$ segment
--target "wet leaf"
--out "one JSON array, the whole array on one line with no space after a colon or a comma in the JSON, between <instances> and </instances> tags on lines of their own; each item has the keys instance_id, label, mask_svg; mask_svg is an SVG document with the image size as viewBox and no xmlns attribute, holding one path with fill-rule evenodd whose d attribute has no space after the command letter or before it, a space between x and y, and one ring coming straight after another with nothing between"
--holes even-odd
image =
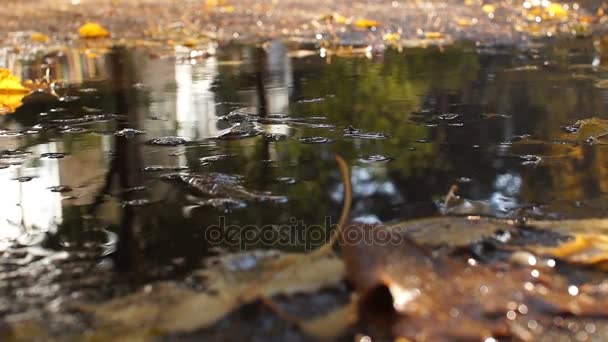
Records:
<instances>
[{"instance_id":1,"label":"wet leaf","mask_svg":"<svg viewBox=\"0 0 608 342\"><path fill-rule=\"evenodd\" d=\"M300 322L298 325L301 330L308 335L323 340L332 340L344 334L356 321L357 317L354 303L351 303L335 310L324 316L309 320Z\"/></svg>"},{"instance_id":2,"label":"wet leaf","mask_svg":"<svg viewBox=\"0 0 608 342\"><path fill-rule=\"evenodd\" d=\"M110 32L108 30L98 23L93 22L89 22L84 24L78 29L78 33L81 38L89 39L106 38L110 36Z\"/></svg>"},{"instance_id":3,"label":"wet leaf","mask_svg":"<svg viewBox=\"0 0 608 342\"><path fill-rule=\"evenodd\" d=\"M535 253L549 255L569 262L588 265L595 265L604 270L608 270L608 236L595 234L591 234L587 235L576 235L573 240L565 242L558 246L553 248L539 248L535 249Z\"/></svg>"},{"instance_id":4,"label":"wet leaf","mask_svg":"<svg viewBox=\"0 0 608 342\"><path fill-rule=\"evenodd\" d=\"M592 118L580 120L577 121L573 124L564 128L568 133L563 136L563 140L569 141L571 140L580 141L595 140L603 137L608 134L608 120L592 117ZM573 140L573 134L575 137Z\"/></svg>"},{"instance_id":5,"label":"wet leaf","mask_svg":"<svg viewBox=\"0 0 608 342\"><path fill-rule=\"evenodd\" d=\"M344 270L343 262L335 256L319 255L284 254L269 251L243 253L228 255L216 259L206 269L193 273L193 279L204 278L204 292L199 292L170 283L162 283L148 287L137 293L113 300L108 303L96 306L83 306L84 311L90 311L100 320L123 334L127 332L136 332L147 335L186 332L208 327L238 307L259 299L280 294L311 293L325 287L334 286L342 282ZM316 322L309 322L310 331L324 331ZM103 333L104 324L99 331Z\"/></svg>"},{"instance_id":6,"label":"wet leaf","mask_svg":"<svg viewBox=\"0 0 608 342\"><path fill-rule=\"evenodd\" d=\"M386 228L360 225L351 225L344 233L342 245L347 271L347 276L359 295L358 309L360 321L366 333L373 337L406 338L417 341L483 340L489 338L507 337L517 340L535 340L543 329L549 327L555 315L566 314L580 316L606 316L605 308L608 298L596 292L585 292L550 270L543 270L537 274L524 267L507 267L502 264L485 264L471 263L453 256L447 257L437 256L419 245L405 233ZM364 243L348 239L354 236L388 236L390 243ZM527 324L533 320L539 329L529 329Z\"/></svg>"},{"instance_id":7,"label":"wet leaf","mask_svg":"<svg viewBox=\"0 0 608 342\"><path fill-rule=\"evenodd\" d=\"M427 218L395 223L385 227L392 231L406 234L418 244L430 246L436 246L463 247L475 242L494 236L497 232L514 231L516 229L510 221L504 220L498 220L487 218L482 218L475 216L470 217L443 217Z\"/></svg>"}]
</instances>

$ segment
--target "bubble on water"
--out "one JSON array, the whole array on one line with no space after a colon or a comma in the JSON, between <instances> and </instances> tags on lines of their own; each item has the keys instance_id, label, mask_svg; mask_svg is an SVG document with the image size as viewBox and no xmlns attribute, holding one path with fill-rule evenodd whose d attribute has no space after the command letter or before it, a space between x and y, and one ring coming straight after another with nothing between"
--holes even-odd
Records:
<instances>
[{"instance_id":1,"label":"bubble on water","mask_svg":"<svg viewBox=\"0 0 608 342\"><path fill-rule=\"evenodd\" d=\"M360 138L365 139L382 139L387 138L387 135L383 133L369 132L364 132L351 126L350 126L345 129L344 130L344 137Z\"/></svg>"},{"instance_id":2,"label":"bubble on water","mask_svg":"<svg viewBox=\"0 0 608 342\"><path fill-rule=\"evenodd\" d=\"M66 154L62 153L54 152L50 152L52 153L43 153L41 154L41 158L56 159L60 159L64 158Z\"/></svg>"},{"instance_id":3,"label":"bubble on water","mask_svg":"<svg viewBox=\"0 0 608 342\"><path fill-rule=\"evenodd\" d=\"M126 128L114 133L115 136L122 137L126 137L124 138L130 139L136 136L137 135L145 134L147 132L131 128Z\"/></svg>"},{"instance_id":4,"label":"bubble on water","mask_svg":"<svg viewBox=\"0 0 608 342\"><path fill-rule=\"evenodd\" d=\"M533 155L525 155L519 157L523 160L522 165L538 165L542 160L543 159L539 156Z\"/></svg>"},{"instance_id":5,"label":"bubble on water","mask_svg":"<svg viewBox=\"0 0 608 342\"><path fill-rule=\"evenodd\" d=\"M143 168L142 167L142 171L147 172L151 172L170 171L184 171L189 169L188 167L184 166L168 166L154 165L150 165L152 166L147 166Z\"/></svg>"},{"instance_id":6,"label":"bubble on water","mask_svg":"<svg viewBox=\"0 0 608 342\"><path fill-rule=\"evenodd\" d=\"M264 132L263 137L266 141L273 142L275 142L282 141L287 139L287 135L278 133L265 133Z\"/></svg>"},{"instance_id":7,"label":"bubble on water","mask_svg":"<svg viewBox=\"0 0 608 342\"><path fill-rule=\"evenodd\" d=\"M312 137L302 137L298 140L301 142L307 144L316 144L327 143L331 142L331 139L324 137L310 136Z\"/></svg>"},{"instance_id":8,"label":"bubble on water","mask_svg":"<svg viewBox=\"0 0 608 342\"><path fill-rule=\"evenodd\" d=\"M419 143L427 143L431 142L427 139L424 139L420 138L422 139L417 139L416 142Z\"/></svg>"},{"instance_id":9,"label":"bubble on water","mask_svg":"<svg viewBox=\"0 0 608 342\"><path fill-rule=\"evenodd\" d=\"M87 132L87 129L81 127L77 127L67 126L60 129L61 134L62 133L82 133Z\"/></svg>"},{"instance_id":10,"label":"bubble on water","mask_svg":"<svg viewBox=\"0 0 608 342\"><path fill-rule=\"evenodd\" d=\"M459 114L453 113L445 113L440 115L437 117L441 120L453 120L459 117Z\"/></svg>"},{"instance_id":11,"label":"bubble on water","mask_svg":"<svg viewBox=\"0 0 608 342\"><path fill-rule=\"evenodd\" d=\"M383 162L387 162L393 160L393 158L388 156L376 154L372 155L370 155L359 158L359 161L366 163Z\"/></svg>"},{"instance_id":12,"label":"bubble on water","mask_svg":"<svg viewBox=\"0 0 608 342\"><path fill-rule=\"evenodd\" d=\"M279 182L283 184L290 185L292 185L296 183L297 182L296 179L295 179L291 177L280 177L276 179Z\"/></svg>"},{"instance_id":13,"label":"bubble on water","mask_svg":"<svg viewBox=\"0 0 608 342\"><path fill-rule=\"evenodd\" d=\"M135 199L133 200L123 201L122 204L123 207L134 207L143 206L151 204L151 201L147 199Z\"/></svg>"},{"instance_id":14,"label":"bubble on water","mask_svg":"<svg viewBox=\"0 0 608 342\"><path fill-rule=\"evenodd\" d=\"M166 137L161 137L152 139L148 141L148 144L152 145L165 146L177 146L186 144L188 141L187 139L183 137L171 136L164 136Z\"/></svg>"}]
</instances>

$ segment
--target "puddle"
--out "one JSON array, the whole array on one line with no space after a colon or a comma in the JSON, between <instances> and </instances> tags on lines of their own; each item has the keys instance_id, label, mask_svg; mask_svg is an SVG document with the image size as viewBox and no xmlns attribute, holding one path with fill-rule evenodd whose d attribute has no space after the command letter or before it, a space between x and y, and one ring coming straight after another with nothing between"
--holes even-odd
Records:
<instances>
[{"instance_id":1,"label":"puddle","mask_svg":"<svg viewBox=\"0 0 608 342\"><path fill-rule=\"evenodd\" d=\"M31 60L1 59L0 63L25 79L42 78L48 70L51 78L62 80L55 89L60 98L35 93L13 114L0 116L0 183L5 194L0 197L0 271L15 274L10 285L1 285L0 313L5 316L27 315L46 317L61 326L73 324L67 310L70 299L96 301L127 293L153 280L178 280L201 264L218 247L232 252L243 247L208 238L209 227L285 227L299 224L325 229L337 222L342 206L344 186L334 156L341 155L352 168L353 201L351 217L371 218L374 223L441 215L447 209L438 204L454 184L458 184L459 206L450 213L515 218L572 218L605 216L608 168L601 120L588 129L594 141L582 136L580 120L592 118L607 119L608 98L596 80L608 77L605 67L577 68L573 75L572 66L589 65L597 58L592 41L580 39L571 47L568 42L540 47L536 56L514 49L478 50L472 45L386 50L373 56L332 56L330 60L315 53L294 57L278 42L271 43L259 61L252 61L258 50L242 44L224 46L208 58L156 58L143 49L112 49L100 55L74 51L55 56L49 65L42 56ZM279 238L261 239L253 229L247 247L302 251L311 246L281 242ZM24 246L35 246L56 257L35 265ZM238 260L238 267L249 267L250 259Z\"/></svg>"}]
</instances>

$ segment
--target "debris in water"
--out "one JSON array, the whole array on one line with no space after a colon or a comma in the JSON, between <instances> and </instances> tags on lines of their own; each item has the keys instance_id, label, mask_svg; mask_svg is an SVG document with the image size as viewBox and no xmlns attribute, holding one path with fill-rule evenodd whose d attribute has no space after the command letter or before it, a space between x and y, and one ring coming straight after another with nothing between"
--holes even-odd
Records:
<instances>
[{"instance_id":1,"label":"debris in water","mask_svg":"<svg viewBox=\"0 0 608 342\"><path fill-rule=\"evenodd\" d=\"M148 144L152 145L167 146L177 146L186 144L188 141L186 138L173 136L167 136L165 137L161 137L152 139L148 141Z\"/></svg>"},{"instance_id":2,"label":"debris in water","mask_svg":"<svg viewBox=\"0 0 608 342\"><path fill-rule=\"evenodd\" d=\"M131 128L125 128L121 130L114 133L114 135L120 137L124 137L128 139L130 139L138 135L141 135L147 133L144 131Z\"/></svg>"},{"instance_id":3,"label":"debris in water","mask_svg":"<svg viewBox=\"0 0 608 342\"><path fill-rule=\"evenodd\" d=\"M307 144L318 144L327 143L331 142L331 139L323 137L320 137L312 136L310 137L302 137L298 140L301 142Z\"/></svg>"},{"instance_id":4,"label":"debris in water","mask_svg":"<svg viewBox=\"0 0 608 342\"><path fill-rule=\"evenodd\" d=\"M393 158L391 157L382 155L374 154L375 155L370 155L363 157L359 158L359 162L360 161L364 163L385 162L387 162L393 160Z\"/></svg>"}]
</instances>

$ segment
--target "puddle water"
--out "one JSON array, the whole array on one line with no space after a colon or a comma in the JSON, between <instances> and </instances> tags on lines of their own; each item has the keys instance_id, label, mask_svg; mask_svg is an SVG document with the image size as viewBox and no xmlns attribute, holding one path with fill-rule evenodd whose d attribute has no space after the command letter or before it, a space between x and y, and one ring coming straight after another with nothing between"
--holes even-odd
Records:
<instances>
[{"instance_id":1,"label":"puddle water","mask_svg":"<svg viewBox=\"0 0 608 342\"><path fill-rule=\"evenodd\" d=\"M0 314L54 311L65 298L97 299L118 294L152 280L175 278L200 265L202 259L220 249L268 247L301 251L320 244L323 238L307 243L255 236L238 241L210 234L211 228L275 227L277 232L297 225L327 227L337 222L342 206L344 189L335 156L342 156L351 167L353 195L352 216L368 222L385 222L442 214L443 198L455 183L461 200L452 213L477 214L502 217L569 218L604 216L608 183L608 160L602 139L577 139L579 130L567 130L579 120L593 117L607 119L608 91L596 85L608 75L589 39L565 41L523 52L510 48L486 50L469 45L425 49L387 50L378 55L323 58L317 55L288 54L287 48L275 41L263 53L250 46L224 46L211 58L159 59L143 50L112 49L102 54L69 50L25 60L8 58L0 62L25 79L41 78L48 72L52 79L64 79L53 88L58 97L36 92L13 114L0 116L0 183L4 193L0 198L0 271L7 282L1 285L3 293L18 293L0 297Z\"/></svg>"}]
</instances>

